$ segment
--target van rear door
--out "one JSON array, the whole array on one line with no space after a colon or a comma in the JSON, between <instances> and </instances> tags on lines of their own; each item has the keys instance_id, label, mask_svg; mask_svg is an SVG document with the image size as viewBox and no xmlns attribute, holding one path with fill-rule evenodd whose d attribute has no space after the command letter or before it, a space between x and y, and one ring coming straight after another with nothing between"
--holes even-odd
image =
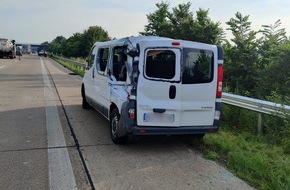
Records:
<instances>
[{"instance_id":1,"label":"van rear door","mask_svg":"<svg viewBox=\"0 0 290 190\"><path fill-rule=\"evenodd\" d=\"M166 127L204 126L213 125L215 102L216 79L215 74L216 70L214 65L215 63L214 50L216 46L205 45L188 42L183 42L182 47L180 43L170 43L171 47L163 47L145 48L144 52L141 52L139 61L144 63L144 68L142 64L139 66L140 72L137 88L137 125L141 126Z\"/></svg>"},{"instance_id":2,"label":"van rear door","mask_svg":"<svg viewBox=\"0 0 290 190\"><path fill-rule=\"evenodd\" d=\"M184 43L182 64L182 68L181 97L181 111L180 126L206 126L213 125L214 120L215 108L216 97L217 75L217 55L217 50L216 46L196 43Z\"/></svg>"},{"instance_id":3,"label":"van rear door","mask_svg":"<svg viewBox=\"0 0 290 190\"><path fill-rule=\"evenodd\" d=\"M175 127L180 126L180 112L181 74L181 66L180 62L182 49L178 47L162 47L155 48L156 44L146 44L143 52L141 52L139 62L144 63L139 65L139 69L140 71L137 88L137 124L140 126Z\"/></svg>"}]
</instances>

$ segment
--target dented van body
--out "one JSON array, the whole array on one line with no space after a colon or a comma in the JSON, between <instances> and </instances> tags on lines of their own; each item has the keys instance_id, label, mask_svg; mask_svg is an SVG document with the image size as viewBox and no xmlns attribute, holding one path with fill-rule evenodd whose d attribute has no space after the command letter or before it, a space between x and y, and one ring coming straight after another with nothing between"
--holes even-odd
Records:
<instances>
[{"instance_id":1,"label":"dented van body","mask_svg":"<svg viewBox=\"0 0 290 190\"><path fill-rule=\"evenodd\" d=\"M123 143L127 141L128 136L143 135L174 135L178 134L187 135L194 135L202 137L206 133L210 133L217 132L219 128L221 109L221 100L223 73L223 52L220 46L160 37L141 36L139 37L131 37L105 42L96 42L91 50L82 84L83 108L93 107L110 121L110 129L113 142L118 143Z\"/></svg>"}]
</instances>

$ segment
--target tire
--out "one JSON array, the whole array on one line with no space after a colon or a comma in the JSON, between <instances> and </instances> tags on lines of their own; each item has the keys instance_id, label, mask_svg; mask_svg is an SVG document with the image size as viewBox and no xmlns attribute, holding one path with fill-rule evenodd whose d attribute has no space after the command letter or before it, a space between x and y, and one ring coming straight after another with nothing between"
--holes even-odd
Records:
<instances>
[{"instance_id":1,"label":"tire","mask_svg":"<svg viewBox=\"0 0 290 190\"><path fill-rule=\"evenodd\" d=\"M121 137L119 137L118 130L118 124L120 117L120 115L117 108L114 108L112 111L110 119L110 132L112 141L116 144L126 144L128 141L128 135L125 135Z\"/></svg>"},{"instance_id":2,"label":"tire","mask_svg":"<svg viewBox=\"0 0 290 190\"><path fill-rule=\"evenodd\" d=\"M82 108L85 109L90 109L91 108L90 104L86 101L85 92L84 86L82 86L82 93L81 91L82 95Z\"/></svg>"},{"instance_id":3,"label":"tire","mask_svg":"<svg viewBox=\"0 0 290 190\"><path fill-rule=\"evenodd\" d=\"M90 109L91 107L87 101L86 101L85 97L83 97L82 102L82 108L85 109Z\"/></svg>"},{"instance_id":4,"label":"tire","mask_svg":"<svg viewBox=\"0 0 290 190\"><path fill-rule=\"evenodd\" d=\"M14 55L12 51L11 50L9 58L12 59L14 59Z\"/></svg>"}]
</instances>

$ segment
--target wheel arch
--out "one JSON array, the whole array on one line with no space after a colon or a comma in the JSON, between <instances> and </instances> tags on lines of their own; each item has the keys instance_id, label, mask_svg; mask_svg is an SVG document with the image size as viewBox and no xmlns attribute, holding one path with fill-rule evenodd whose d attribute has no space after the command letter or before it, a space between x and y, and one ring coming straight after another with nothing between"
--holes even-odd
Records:
<instances>
[{"instance_id":1,"label":"wheel arch","mask_svg":"<svg viewBox=\"0 0 290 190\"><path fill-rule=\"evenodd\" d=\"M115 103L111 103L110 107L109 110L110 108L109 113L109 120L111 120L111 115L114 108L115 108L119 111L118 112L120 116L120 111Z\"/></svg>"}]
</instances>

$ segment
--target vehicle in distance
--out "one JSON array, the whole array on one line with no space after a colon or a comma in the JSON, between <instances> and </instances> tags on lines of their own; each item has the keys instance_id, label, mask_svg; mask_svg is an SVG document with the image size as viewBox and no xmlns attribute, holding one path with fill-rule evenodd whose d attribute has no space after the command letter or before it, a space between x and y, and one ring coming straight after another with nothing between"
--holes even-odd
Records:
<instances>
[{"instance_id":1,"label":"vehicle in distance","mask_svg":"<svg viewBox=\"0 0 290 190\"><path fill-rule=\"evenodd\" d=\"M38 56L42 56L47 57L47 55L46 51L42 50L41 50L38 52Z\"/></svg>"},{"instance_id":2,"label":"vehicle in distance","mask_svg":"<svg viewBox=\"0 0 290 190\"><path fill-rule=\"evenodd\" d=\"M83 108L88 108L93 107L109 120L111 137L114 143L126 143L128 137L142 135L187 135L202 138L205 133L210 133L217 132L219 128L221 111L221 103L223 72L223 52L220 46L188 41L178 40L160 37L141 36L139 37L130 37L104 42L96 42L93 46L89 55L87 64L81 87L82 101Z\"/></svg>"},{"instance_id":3,"label":"vehicle in distance","mask_svg":"<svg viewBox=\"0 0 290 190\"><path fill-rule=\"evenodd\" d=\"M0 58L7 57L11 58L12 59L16 57L16 47L15 40L10 40L2 38L0 38Z\"/></svg>"},{"instance_id":4,"label":"vehicle in distance","mask_svg":"<svg viewBox=\"0 0 290 190\"><path fill-rule=\"evenodd\" d=\"M16 55L21 56L22 56L22 46L17 46L16 49Z\"/></svg>"}]
</instances>

